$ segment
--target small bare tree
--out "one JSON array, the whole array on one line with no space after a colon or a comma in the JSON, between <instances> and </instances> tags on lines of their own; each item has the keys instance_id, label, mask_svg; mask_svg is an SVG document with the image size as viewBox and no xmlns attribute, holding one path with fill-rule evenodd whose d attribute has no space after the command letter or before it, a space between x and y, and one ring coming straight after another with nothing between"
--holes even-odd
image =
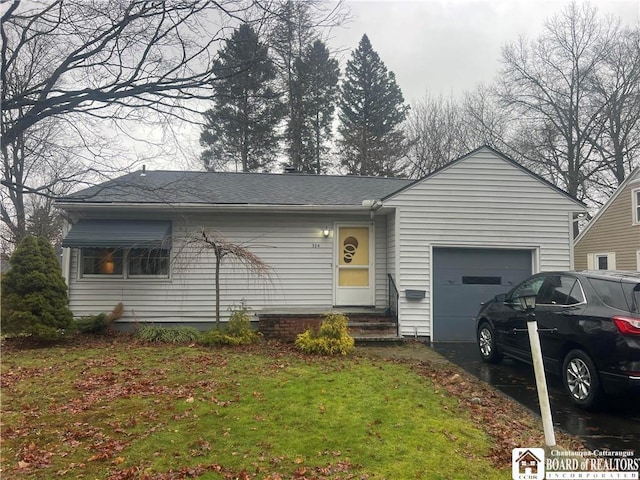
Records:
<instances>
[{"instance_id":1,"label":"small bare tree","mask_svg":"<svg viewBox=\"0 0 640 480\"><path fill-rule=\"evenodd\" d=\"M197 231L193 232L188 235L184 246L196 247L196 256L200 256L206 252L213 251L215 258L215 277L216 303L216 327L220 324L220 272L223 261L227 260L246 269L250 273L263 278L269 277L271 273L271 268L265 263L254 253L245 246L232 242L219 233L202 228Z\"/></svg>"}]
</instances>

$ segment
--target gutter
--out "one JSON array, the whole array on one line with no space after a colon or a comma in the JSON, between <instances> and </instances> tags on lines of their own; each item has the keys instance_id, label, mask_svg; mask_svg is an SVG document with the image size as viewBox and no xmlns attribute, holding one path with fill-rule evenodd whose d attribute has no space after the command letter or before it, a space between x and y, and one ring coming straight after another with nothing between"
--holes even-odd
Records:
<instances>
[{"instance_id":1,"label":"gutter","mask_svg":"<svg viewBox=\"0 0 640 480\"><path fill-rule=\"evenodd\" d=\"M76 211L118 209L159 210L168 211L166 210L176 211L187 210L192 213L194 210L201 211L268 211L272 212L276 211L285 212L313 211L360 212L371 209L369 205L363 205L366 201L361 205L293 205L271 204L216 204L182 203L177 204L167 203L158 203L154 204L144 203L111 203L107 202L95 203L73 202L56 202L57 207L66 211Z\"/></svg>"}]
</instances>

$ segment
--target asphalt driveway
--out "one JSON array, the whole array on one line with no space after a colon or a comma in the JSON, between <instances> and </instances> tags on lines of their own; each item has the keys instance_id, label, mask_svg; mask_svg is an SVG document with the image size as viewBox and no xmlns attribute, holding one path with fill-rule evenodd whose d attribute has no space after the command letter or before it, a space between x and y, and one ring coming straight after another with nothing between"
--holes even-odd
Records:
<instances>
[{"instance_id":1,"label":"asphalt driveway","mask_svg":"<svg viewBox=\"0 0 640 480\"><path fill-rule=\"evenodd\" d=\"M640 454L640 395L612 398L604 409L595 413L587 412L572 406L563 391L559 378L547 375L552 415L555 427L580 438L589 449L633 450ZM531 410L539 414L533 366L506 358L500 364L492 365L481 362L476 345L472 343L434 343L431 347L439 354L481 380L493 386Z\"/></svg>"}]
</instances>

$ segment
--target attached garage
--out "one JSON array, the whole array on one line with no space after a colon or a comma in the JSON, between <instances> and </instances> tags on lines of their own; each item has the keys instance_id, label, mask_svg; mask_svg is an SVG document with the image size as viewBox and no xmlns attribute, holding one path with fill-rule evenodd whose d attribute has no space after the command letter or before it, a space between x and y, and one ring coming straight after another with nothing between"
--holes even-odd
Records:
<instances>
[{"instance_id":1,"label":"attached garage","mask_svg":"<svg viewBox=\"0 0 640 480\"><path fill-rule=\"evenodd\" d=\"M474 341L474 320L481 302L505 291L532 273L557 270L570 270L573 266L572 250L574 217L585 210L585 206L565 192L490 147L481 147L382 200L378 215L387 213L389 220L387 226L388 264L398 290L399 332L405 336L435 341Z\"/></svg>"},{"instance_id":2,"label":"attached garage","mask_svg":"<svg viewBox=\"0 0 640 480\"><path fill-rule=\"evenodd\" d=\"M433 267L432 271L433 285L433 331L432 340L441 342L452 341L475 341L474 320L481 303L497 294L505 292L532 273L532 251L528 250L477 248L440 248L433 248Z\"/></svg>"}]
</instances>

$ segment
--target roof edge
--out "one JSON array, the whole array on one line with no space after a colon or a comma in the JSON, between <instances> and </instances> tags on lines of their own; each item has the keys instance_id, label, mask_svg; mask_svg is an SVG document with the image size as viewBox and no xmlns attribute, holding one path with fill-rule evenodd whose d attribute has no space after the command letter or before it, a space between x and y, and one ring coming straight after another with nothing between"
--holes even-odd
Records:
<instances>
[{"instance_id":1,"label":"roof edge","mask_svg":"<svg viewBox=\"0 0 640 480\"><path fill-rule=\"evenodd\" d=\"M572 201L586 211L587 205L565 191L524 166L520 164L503 153L494 148L489 145L485 144L453 160L439 168L420 178L408 185L403 187L382 199L384 201L389 199L409 188L413 187L416 183L424 181L449 168L463 161L467 158L483 150L487 150L496 155L508 163L555 190Z\"/></svg>"},{"instance_id":2,"label":"roof edge","mask_svg":"<svg viewBox=\"0 0 640 480\"><path fill-rule=\"evenodd\" d=\"M61 209L67 211L89 210L94 209L103 209L107 207L120 210L125 209L158 210L163 210L170 206L177 210L183 209L196 210L223 210L236 211L241 209L250 210L268 210L273 211L275 207L281 210L292 211L306 210L310 211L321 210L369 211L371 207L358 204L341 205L293 204L222 204L200 203L190 203L186 202L182 203L160 202L153 203L145 202L129 202L125 203L103 202L56 202L56 206Z\"/></svg>"},{"instance_id":3,"label":"roof edge","mask_svg":"<svg viewBox=\"0 0 640 480\"><path fill-rule=\"evenodd\" d=\"M634 169L617 188L614 192L589 222L586 226L578 235L574 240L573 245L575 246L586 234L604 213L608 210L610 206L621 194L626 187L635 181L640 179L640 166Z\"/></svg>"}]
</instances>

